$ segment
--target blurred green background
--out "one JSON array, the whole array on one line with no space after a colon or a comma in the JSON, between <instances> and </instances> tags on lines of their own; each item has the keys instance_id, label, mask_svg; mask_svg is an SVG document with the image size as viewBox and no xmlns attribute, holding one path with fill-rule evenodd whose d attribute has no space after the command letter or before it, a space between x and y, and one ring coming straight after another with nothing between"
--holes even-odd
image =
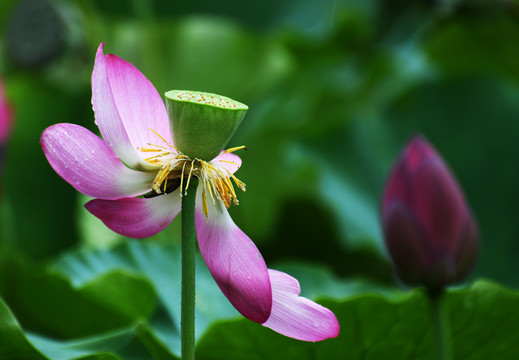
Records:
<instances>
[{"instance_id":1,"label":"blurred green background","mask_svg":"<svg viewBox=\"0 0 519 360\"><path fill-rule=\"evenodd\" d=\"M240 206L229 209L234 220L256 243L270 266L292 262L322 265L342 279L362 278L391 286L395 281L381 238L378 217L379 200L388 170L409 137L418 132L423 133L446 159L461 184L481 227L482 249L473 277L485 277L510 286L519 286L519 225L518 156L519 106L519 1L510 0L483 1L477 0L438 1L322 0L208 1L184 2L151 0L83 1L61 0L1 0L0 5L0 72L16 114L12 135L8 143L2 185L1 249L4 266L3 296L9 301L10 277L19 262L31 264L47 263L66 251L81 248L105 248L124 240L107 230L81 206L87 201L50 169L39 144L39 135L49 125L61 122L74 122L96 131L91 104L90 78L97 46L105 41L105 53L114 53L137 66L162 94L171 89L201 90L226 95L249 105L250 111L229 146L247 145L248 151L239 152L244 164L236 175L247 184L247 192L239 194ZM178 238L177 224L167 233L144 242L175 242Z\"/></svg>"}]
</instances>

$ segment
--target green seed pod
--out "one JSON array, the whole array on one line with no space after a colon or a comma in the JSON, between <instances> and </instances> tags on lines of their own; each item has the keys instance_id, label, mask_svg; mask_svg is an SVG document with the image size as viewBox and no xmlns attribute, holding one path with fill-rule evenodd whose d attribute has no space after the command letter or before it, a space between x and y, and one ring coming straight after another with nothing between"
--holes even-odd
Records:
<instances>
[{"instance_id":1,"label":"green seed pod","mask_svg":"<svg viewBox=\"0 0 519 360\"><path fill-rule=\"evenodd\" d=\"M211 161L223 150L243 119L248 108L246 105L226 97L214 94L194 91L171 90L165 93L167 108L173 140L176 148L182 153L193 159L198 159L206 161Z\"/></svg>"}]
</instances>

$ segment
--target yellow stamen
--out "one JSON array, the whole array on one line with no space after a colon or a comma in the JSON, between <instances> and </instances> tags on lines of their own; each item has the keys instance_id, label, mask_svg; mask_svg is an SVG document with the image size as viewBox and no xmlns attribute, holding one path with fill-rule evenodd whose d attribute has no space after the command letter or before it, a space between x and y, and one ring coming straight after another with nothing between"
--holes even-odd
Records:
<instances>
[{"instance_id":1,"label":"yellow stamen","mask_svg":"<svg viewBox=\"0 0 519 360\"><path fill-rule=\"evenodd\" d=\"M147 153L155 153L157 154L145 159L149 163L160 166L155 178L152 183L152 188L157 194L168 193L168 180L180 178L180 196L186 195L190 184L191 178L194 176L198 178L202 187L202 209L205 216L208 217L208 199L214 203L219 199L228 208L233 202L236 206L239 204L234 186L235 185L245 192L245 184L234 176L231 172L222 166L217 162L213 163L204 161L199 159L192 159L181 153L154 130L149 129L156 135L169 147L148 143L149 147L143 147L138 150ZM230 153L241 149L245 149L245 145L226 150L225 153ZM239 166L236 162L225 160L217 160L219 161Z\"/></svg>"},{"instance_id":2,"label":"yellow stamen","mask_svg":"<svg viewBox=\"0 0 519 360\"><path fill-rule=\"evenodd\" d=\"M170 169L170 164L168 163L161 168L157 174L157 175L152 184L152 188L155 192L159 194L162 193L161 187L162 183L166 180L168 175L169 175Z\"/></svg>"},{"instance_id":3,"label":"yellow stamen","mask_svg":"<svg viewBox=\"0 0 519 360\"><path fill-rule=\"evenodd\" d=\"M220 159L219 161L222 162L228 163L236 165L238 165L236 162L227 160Z\"/></svg>"},{"instance_id":4,"label":"yellow stamen","mask_svg":"<svg viewBox=\"0 0 519 360\"><path fill-rule=\"evenodd\" d=\"M209 192L209 194L211 198L213 201L214 203L215 199L213 195L212 186L211 187L212 183L208 180L206 180L206 186Z\"/></svg>"},{"instance_id":5,"label":"yellow stamen","mask_svg":"<svg viewBox=\"0 0 519 360\"><path fill-rule=\"evenodd\" d=\"M205 192L202 192L202 202L203 212L206 217L207 219L208 217L208 210L206 197Z\"/></svg>"},{"instance_id":6,"label":"yellow stamen","mask_svg":"<svg viewBox=\"0 0 519 360\"><path fill-rule=\"evenodd\" d=\"M154 130L150 128L149 130L151 131L161 139L165 143L172 148L176 149L175 148L175 147L166 140L159 134Z\"/></svg>"},{"instance_id":7,"label":"yellow stamen","mask_svg":"<svg viewBox=\"0 0 519 360\"><path fill-rule=\"evenodd\" d=\"M234 174L230 174L231 177L235 183L242 191L246 191L245 187L245 183L244 183L236 177L235 178Z\"/></svg>"},{"instance_id":8,"label":"yellow stamen","mask_svg":"<svg viewBox=\"0 0 519 360\"><path fill-rule=\"evenodd\" d=\"M183 184L184 176L184 172L186 164L186 162L184 162L182 169L181 177L180 190L180 194L181 198L183 196L182 194Z\"/></svg>"},{"instance_id":9,"label":"yellow stamen","mask_svg":"<svg viewBox=\"0 0 519 360\"><path fill-rule=\"evenodd\" d=\"M237 150L246 149L246 147L244 146L239 146L237 147L230 148L226 150L225 149L225 153L231 153L237 151Z\"/></svg>"},{"instance_id":10,"label":"yellow stamen","mask_svg":"<svg viewBox=\"0 0 519 360\"><path fill-rule=\"evenodd\" d=\"M194 166L194 162L197 160L193 160L191 163L191 166L190 171L188 177L186 186L184 190L184 195L187 195L187 191L190 183L190 181L192 174Z\"/></svg>"}]
</instances>

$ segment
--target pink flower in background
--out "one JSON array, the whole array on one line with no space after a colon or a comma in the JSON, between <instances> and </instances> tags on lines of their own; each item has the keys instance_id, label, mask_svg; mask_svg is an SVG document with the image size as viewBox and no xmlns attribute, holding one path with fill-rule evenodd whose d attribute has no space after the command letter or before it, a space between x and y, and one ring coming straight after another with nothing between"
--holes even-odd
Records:
<instances>
[{"instance_id":1,"label":"pink flower in background","mask_svg":"<svg viewBox=\"0 0 519 360\"><path fill-rule=\"evenodd\" d=\"M199 177L196 206L196 232L201 253L211 273L221 290L237 310L244 316L289 337L307 341L318 341L339 335L339 325L335 316L330 310L300 296L299 281L284 273L268 269L258 249L246 234L235 225L226 209L237 201L231 179L241 188L245 185L233 176L241 164L242 159L226 150L210 161L191 160L174 148L168 117L163 101L153 86L134 66L114 55L104 55L102 43L97 52L92 79L92 102L96 121L103 139L83 127L72 124L56 124L46 129L41 136L41 144L48 161L57 173L79 191L95 198L84 206L116 233L141 239L155 234L166 228L181 211L181 193L188 190L190 176Z\"/></svg>"},{"instance_id":2,"label":"pink flower in background","mask_svg":"<svg viewBox=\"0 0 519 360\"><path fill-rule=\"evenodd\" d=\"M13 115L11 106L9 104L5 95L5 91L2 80L0 78L0 147L5 141L9 134L11 128L12 118Z\"/></svg>"},{"instance_id":3,"label":"pink flower in background","mask_svg":"<svg viewBox=\"0 0 519 360\"><path fill-rule=\"evenodd\" d=\"M4 160L6 144L11 129L13 118L13 112L11 107L5 95L5 91L2 80L0 78L0 175L2 175L4 166ZM2 190L0 187L0 194Z\"/></svg>"},{"instance_id":4,"label":"pink flower in background","mask_svg":"<svg viewBox=\"0 0 519 360\"><path fill-rule=\"evenodd\" d=\"M393 169L387 184L382 206L382 220L386 244L398 274L402 280L411 285L424 285L432 289L440 289L449 284L457 282L465 278L475 265L479 248L478 232L477 225L466 203L461 189L442 158L423 137L414 137L409 143Z\"/></svg>"}]
</instances>

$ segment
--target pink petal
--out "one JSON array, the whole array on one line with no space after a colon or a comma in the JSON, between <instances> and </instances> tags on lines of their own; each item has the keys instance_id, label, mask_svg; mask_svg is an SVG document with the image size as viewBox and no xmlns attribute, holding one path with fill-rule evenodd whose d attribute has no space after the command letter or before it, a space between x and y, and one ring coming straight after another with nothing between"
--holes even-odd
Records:
<instances>
[{"instance_id":1,"label":"pink petal","mask_svg":"<svg viewBox=\"0 0 519 360\"><path fill-rule=\"evenodd\" d=\"M92 78L92 102L95 114L96 122L105 141L127 165L137 169L149 168L153 166L143 160L143 156L148 157L137 150L141 147L148 147L150 143L167 147L168 145L157 135L153 131L159 134L167 141L172 144L167 113L163 102L157 91L144 75L131 64L114 55L103 55L103 43L98 47Z\"/></svg>"},{"instance_id":2,"label":"pink petal","mask_svg":"<svg viewBox=\"0 0 519 360\"><path fill-rule=\"evenodd\" d=\"M94 199L85 204L85 208L95 216L99 218L108 228L122 235L135 238L145 238L156 234L166 228L178 214L181 209L181 198L178 190L169 194L157 196L149 199L141 198L127 198L116 200L108 200Z\"/></svg>"},{"instance_id":3,"label":"pink petal","mask_svg":"<svg viewBox=\"0 0 519 360\"><path fill-rule=\"evenodd\" d=\"M65 180L76 189L86 195L106 199L115 199L143 194L149 191L155 174L135 171L130 169L123 164L103 140L88 130L78 125L62 123L48 127L43 133L40 140L44 153L53 169Z\"/></svg>"},{"instance_id":4,"label":"pink petal","mask_svg":"<svg viewBox=\"0 0 519 360\"><path fill-rule=\"evenodd\" d=\"M266 265L259 251L253 242L234 224L225 207L218 199L215 205L209 197L208 201L209 219L202 212L201 191L198 191L196 218L196 227L198 240L201 253L211 273L221 290L231 303L242 315L255 322L262 323L266 321L270 314L272 303L272 294L270 282Z\"/></svg>"},{"instance_id":5,"label":"pink petal","mask_svg":"<svg viewBox=\"0 0 519 360\"><path fill-rule=\"evenodd\" d=\"M320 341L329 338L333 338L339 335L340 327L337 319L333 313L328 309L304 297L299 297L300 289L298 281L294 278L282 272L268 269L272 286L273 301L271 314L269 318L263 325L279 333L292 338L305 341Z\"/></svg>"},{"instance_id":6,"label":"pink petal","mask_svg":"<svg viewBox=\"0 0 519 360\"><path fill-rule=\"evenodd\" d=\"M211 163L220 165L233 174L239 169L242 163L242 161L240 157L232 153L225 153L225 151L222 151L216 158L211 161Z\"/></svg>"}]
</instances>

